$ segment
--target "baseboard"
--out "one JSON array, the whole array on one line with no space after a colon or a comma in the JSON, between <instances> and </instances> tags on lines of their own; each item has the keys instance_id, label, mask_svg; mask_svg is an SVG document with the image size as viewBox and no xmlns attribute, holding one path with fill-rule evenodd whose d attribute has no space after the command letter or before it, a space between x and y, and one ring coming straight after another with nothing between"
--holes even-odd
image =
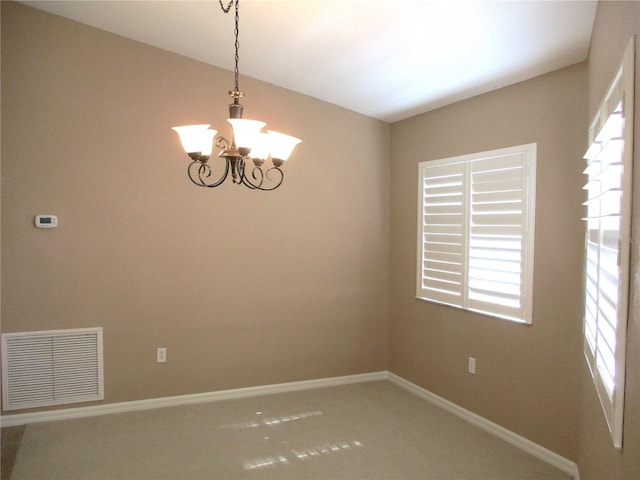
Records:
<instances>
[{"instance_id":1,"label":"baseboard","mask_svg":"<svg viewBox=\"0 0 640 480\"><path fill-rule=\"evenodd\" d=\"M577 464L527 439L449 401L437 395L390 372L387 372L387 379L393 383L448 412L478 427L537 458L572 476L575 480L579 480L579 474Z\"/></svg>"},{"instance_id":2,"label":"baseboard","mask_svg":"<svg viewBox=\"0 0 640 480\"><path fill-rule=\"evenodd\" d=\"M90 406L16 414L4 415L0 418L0 424L5 427L34 423L79 418L160 408L250 397L318 388L360 383L387 379L387 371L369 373L286 383L268 385L177 396Z\"/></svg>"}]
</instances>

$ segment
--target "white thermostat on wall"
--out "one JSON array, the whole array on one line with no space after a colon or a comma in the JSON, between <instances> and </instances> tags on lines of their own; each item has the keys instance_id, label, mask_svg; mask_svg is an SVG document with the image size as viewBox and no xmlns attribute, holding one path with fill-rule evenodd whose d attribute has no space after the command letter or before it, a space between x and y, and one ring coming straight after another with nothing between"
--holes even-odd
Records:
<instances>
[{"instance_id":1,"label":"white thermostat on wall","mask_svg":"<svg viewBox=\"0 0 640 480\"><path fill-rule=\"evenodd\" d=\"M35 218L35 226L39 228L56 228L58 224L58 220L56 215L37 215Z\"/></svg>"}]
</instances>

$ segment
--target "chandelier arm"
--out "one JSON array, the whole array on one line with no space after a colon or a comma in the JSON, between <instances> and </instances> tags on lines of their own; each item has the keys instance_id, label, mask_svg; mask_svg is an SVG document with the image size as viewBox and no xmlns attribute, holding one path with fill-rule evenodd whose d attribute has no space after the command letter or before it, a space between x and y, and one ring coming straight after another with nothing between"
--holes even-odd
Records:
<instances>
[{"instance_id":1,"label":"chandelier arm","mask_svg":"<svg viewBox=\"0 0 640 480\"><path fill-rule=\"evenodd\" d=\"M277 166L276 166L269 168L266 172L266 178L270 180L271 180L270 176L270 172L275 171L273 172L277 172L279 176L279 180L277 182L274 186L270 188L264 189L262 190L268 191L273 190L279 187L282 183L284 179L284 174L282 170Z\"/></svg>"},{"instance_id":2,"label":"chandelier arm","mask_svg":"<svg viewBox=\"0 0 640 480\"><path fill-rule=\"evenodd\" d=\"M252 175L255 180L258 180L258 177L255 172L257 171L260 172L260 181L256 184L251 182L248 178L244 177L243 180L243 184L248 187L252 189L257 189L263 191L270 191L274 190L280 186L283 182L284 178L284 173L279 167L275 166L268 169L264 172L260 167L256 166L252 171ZM264 180L266 179L276 183L269 187L263 186ZM270 175L272 171L277 171L279 178L273 180Z\"/></svg>"},{"instance_id":3,"label":"chandelier arm","mask_svg":"<svg viewBox=\"0 0 640 480\"><path fill-rule=\"evenodd\" d=\"M230 147L230 143L226 138L222 136L219 136L215 138L214 144L215 146L224 150L228 149Z\"/></svg>"},{"instance_id":4,"label":"chandelier arm","mask_svg":"<svg viewBox=\"0 0 640 480\"><path fill-rule=\"evenodd\" d=\"M243 185L251 189L261 189L265 177L264 173L260 167L254 165L251 175L257 183L253 183L246 175L243 175L242 180ZM258 171L259 175L256 173Z\"/></svg>"},{"instance_id":5,"label":"chandelier arm","mask_svg":"<svg viewBox=\"0 0 640 480\"><path fill-rule=\"evenodd\" d=\"M220 177L213 183L207 183L206 179L212 175L212 169L208 164L197 161L191 162L188 167L188 177L194 184L200 187L214 188L223 183L227 177L229 172L229 161L225 159L226 166L224 171ZM194 173L194 166L198 163L197 174Z\"/></svg>"},{"instance_id":6,"label":"chandelier arm","mask_svg":"<svg viewBox=\"0 0 640 480\"><path fill-rule=\"evenodd\" d=\"M260 189L259 188L259 187L255 185L254 185L245 177L243 177L242 180L242 185L252 190Z\"/></svg>"}]
</instances>

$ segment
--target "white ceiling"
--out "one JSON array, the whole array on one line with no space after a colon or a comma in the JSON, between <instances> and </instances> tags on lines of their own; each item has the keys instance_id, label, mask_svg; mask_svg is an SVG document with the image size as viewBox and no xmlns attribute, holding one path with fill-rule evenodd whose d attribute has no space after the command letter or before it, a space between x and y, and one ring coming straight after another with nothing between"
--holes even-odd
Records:
<instances>
[{"instance_id":1,"label":"white ceiling","mask_svg":"<svg viewBox=\"0 0 640 480\"><path fill-rule=\"evenodd\" d=\"M242 0L240 7L240 73L389 122L399 120L583 61L587 58L597 0L565 1L403 0ZM225 16L217 1L26 1L22 3L157 47L230 70L234 67L233 10Z\"/></svg>"}]
</instances>

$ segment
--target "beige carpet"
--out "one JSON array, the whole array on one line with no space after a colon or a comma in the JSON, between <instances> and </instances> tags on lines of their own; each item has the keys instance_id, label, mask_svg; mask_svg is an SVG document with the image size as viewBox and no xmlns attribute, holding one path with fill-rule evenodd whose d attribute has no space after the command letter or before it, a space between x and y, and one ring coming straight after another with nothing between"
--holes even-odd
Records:
<instances>
[{"instance_id":1,"label":"beige carpet","mask_svg":"<svg viewBox=\"0 0 640 480\"><path fill-rule=\"evenodd\" d=\"M360 384L130 413L27 425L10 480L187 479L477 479L495 480L546 479L571 479L568 475L447 413L387 381Z\"/></svg>"}]
</instances>

